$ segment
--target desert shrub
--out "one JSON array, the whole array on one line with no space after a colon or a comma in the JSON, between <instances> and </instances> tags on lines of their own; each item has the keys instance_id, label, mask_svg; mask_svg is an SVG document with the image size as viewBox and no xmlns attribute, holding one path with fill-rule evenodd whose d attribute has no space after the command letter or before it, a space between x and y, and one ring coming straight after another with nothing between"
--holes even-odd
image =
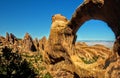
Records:
<instances>
[{"instance_id":1,"label":"desert shrub","mask_svg":"<svg viewBox=\"0 0 120 78\"><path fill-rule=\"evenodd\" d=\"M0 53L0 78L34 78L36 75L34 71L34 69L30 63L29 63L24 59L22 59L21 55L16 52L12 52L12 49L8 48L9 47L4 47Z\"/></svg>"},{"instance_id":2,"label":"desert shrub","mask_svg":"<svg viewBox=\"0 0 120 78\"><path fill-rule=\"evenodd\" d=\"M52 78L52 77L48 71L43 77L44 78Z\"/></svg>"},{"instance_id":3,"label":"desert shrub","mask_svg":"<svg viewBox=\"0 0 120 78\"><path fill-rule=\"evenodd\" d=\"M91 64L97 61L99 57L98 56L94 56L93 58L88 60L88 59L81 57L79 58L86 64Z\"/></svg>"}]
</instances>

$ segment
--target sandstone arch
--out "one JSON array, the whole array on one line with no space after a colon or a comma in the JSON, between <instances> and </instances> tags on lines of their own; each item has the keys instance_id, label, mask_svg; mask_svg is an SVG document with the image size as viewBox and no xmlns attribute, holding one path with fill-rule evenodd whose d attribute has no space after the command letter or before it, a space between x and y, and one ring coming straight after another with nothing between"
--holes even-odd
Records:
<instances>
[{"instance_id":1,"label":"sandstone arch","mask_svg":"<svg viewBox=\"0 0 120 78\"><path fill-rule=\"evenodd\" d=\"M119 70L119 68L117 68L116 67L119 67L118 61L119 63L118 56L119 57L116 53L117 51L120 56L120 26L119 28L120 22L119 23L120 15L120 10L119 12L120 4L119 6L120 2L119 0L85 0L85 2L80 6L77 9L73 15L71 19L72 20L66 20L68 19L60 14L57 14L52 17L52 23L49 37L46 43L45 47L45 51L43 54L44 61L47 65L50 65L51 69L47 68L51 71L51 73L57 70L57 71L61 71L54 74L53 73L53 77L58 77L57 74L61 72L64 73L68 72L69 73L65 76L68 78L76 78L77 75L77 78L84 77L95 77L101 78L105 77L106 78L111 77L111 74L112 73L113 77L118 77L117 73ZM103 52L103 48L100 52L101 56L101 52L103 53L102 56L104 56L104 58L102 62L101 61L97 61L97 65L94 63L92 69L98 67L98 71L96 71L96 69L94 74L93 72L95 71L90 68L90 71L86 70L86 68L84 72L81 70L85 68L83 66L82 69L80 69L83 64L78 63L80 58L79 55L79 54L86 54L82 56L85 56L88 58L86 55L92 56L96 56L99 52L97 51L91 50L97 53L95 53L89 54L91 52L84 51L81 48L80 51L77 47L75 42L76 38L76 33L81 25L86 21L92 19L96 19L105 21L107 23L114 33L116 37L116 40L114 46L114 51L116 52L108 51L108 48L106 48ZM115 69L115 70L113 70L113 66L115 65ZM111 63L114 62L114 64L111 65ZM81 45L79 47L83 46L80 44L77 45ZM85 44L84 44L83 47L87 45ZM113 61L115 61L118 60L116 63ZM87 73L91 73L92 74L85 74ZM101 50L99 49L97 48L97 50ZM101 70L101 72L97 72ZM109 69L110 64L111 66ZM110 71L111 73L108 73ZM106 73L106 74L104 73L105 71ZM84 75L82 74L85 73ZM77 52L78 50L78 54ZM46 66L48 67L50 66ZM106 69L107 67L107 71ZM101 49L101 46L100 47ZM81 50L81 53L80 52ZM94 65L95 64L95 67ZM91 65L90 66L91 68ZM115 75L114 73L115 72ZM61 76L62 78L62 75ZM106 76L107 75L109 76Z\"/></svg>"},{"instance_id":2,"label":"sandstone arch","mask_svg":"<svg viewBox=\"0 0 120 78\"><path fill-rule=\"evenodd\" d=\"M69 26L73 31L73 33L76 33L80 26L86 21L92 19L97 19L102 20L106 22L107 22L107 23L113 31L115 33L116 37L120 35L120 29L119 24L120 26L120 20L119 22L120 18L120 9L119 11L120 5L119 6L120 2L119 0L86 0L82 5L77 8L70 21Z\"/></svg>"},{"instance_id":3,"label":"sandstone arch","mask_svg":"<svg viewBox=\"0 0 120 78\"><path fill-rule=\"evenodd\" d=\"M114 51L117 51L120 56L119 48L120 50L120 41L118 36L120 36L120 9L119 11L120 5L120 0L85 0L84 3L77 8L70 21L68 24L68 26L72 29L72 33L75 35L78 30L83 23L88 20L92 19L96 19L105 21L112 30L114 32L116 39L116 41L114 45Z\"/></svg>"}]
</instances>

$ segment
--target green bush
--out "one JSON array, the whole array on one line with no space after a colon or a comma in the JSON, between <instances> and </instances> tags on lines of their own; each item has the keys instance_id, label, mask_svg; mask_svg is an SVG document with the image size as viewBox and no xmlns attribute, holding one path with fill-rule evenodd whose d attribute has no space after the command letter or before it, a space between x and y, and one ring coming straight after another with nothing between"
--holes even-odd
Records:
<instances>
[{"instance_id":1,"label":"green bush","mask_svg":"<svg viewBox=\"0 0 120 78\"><path fill-rule=\"evenodd\" d=\"M82 57L79 58L86 64L91 64L97 61L98 57L99 56L94 56L93 58L88 60Z\"/></svg>"},{"instance_id":2,"label":"green bush","mask_svg":"<svg viewBox=\"0 0 120 78\"><path fill-rule=\"evenodd\" d=\"M52 77L48 71L43 77L44 78L52 78Z\"/></svg>"},{"instance_id":3,"label":"green bush","mask_svg":"<svg viewBox=\"0 0 120 78\"><path fill-rule=\"evenodd\" d=\"M21 55L16 52L14 53L11 51L13 50L7 47L4 47L1 52L0 55L0 78L34 78L36 75L34 71L34 68L30 65L32 64L28 63L25 59L22 59Z\"/></svg>"}]
</instances>

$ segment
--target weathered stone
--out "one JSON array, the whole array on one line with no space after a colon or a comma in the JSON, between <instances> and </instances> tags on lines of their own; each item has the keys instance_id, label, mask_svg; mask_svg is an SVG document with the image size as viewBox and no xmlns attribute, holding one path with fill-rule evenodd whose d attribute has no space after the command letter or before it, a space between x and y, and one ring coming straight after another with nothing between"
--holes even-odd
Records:
<instances>
[{"instance_id":1,"label":"weathered stone","mask_svg":"<svg viewBox=\"0 0 120 78\"><path fill-rule=\"evenodd\" d=\"M23 40L23 48L25 52L30 51L36 51L36 48L34 44L31 36L27 33L26 33Z\"/></svg>"},{"instance_id":2,"label":"weathered stone","mask_svg":"<svg viewBox=\"0 0 120 78\"><path fill-rule=\"evenodd\" d=\"M33 41L37 51L39 51L39 41L36 37L34 41Z\"/></svg>"},{"instance_id":3,"label":"weathered stone","mask_svg":"<svg viewBox=\"0 0 120 78\"><path fill-rule=\"evenodd\" d=\"M114 43L113 50L114 52L118 52L119 57L120 55L120 43L119 45L120 41L120 37L119 35Z\"/></svg>"},{"instance_id":4,"label":"weathered stone","mask_svg":"<svg viewBox=\"0 0 120 78\"><path fill-rule=\"evenodd\" d=\"M105 78L120 78L120 57L118 57L116 61L111 63L107 69L106 68Z\"/></svg>"},{"instance_id":5,"label":"weathered stone","mask_svg":"<svg viewBox=\"0 0 120 78\"><path fill-rule=\"evenodd\" d=\"M9 39L10 44L15 44L13 43L17 42L17 38L11 33L10 32Z\"/></svg>"},{"instance_id":6,"label":"weathered stone","mask_svg":"<svg viewBox=\"0 0 120 78\"><path fill-rule=\"evenodd\" d=\"M6 41L9 42L9 34L10 33L6 32Z\"/></svg>"},{"instance_id":7,"label":"weathered stone","mask_svg":"<svg viewBox=\"0 0 120 78\"><path fill-rule=\"evenodd\" d=\"M45 46L47 41L47 38L44 36L43 38L39 40L39 48L43 50L45 50Z\"/></svg>"},{"instance_id":8,"label":"weathered stone","mask_svg":"<svg viewBox=\"0 0 120 78\"><path fill-rule=\"evenodd\" d=\"M47 44L45 48L47 48L45 50L48 57L51 58L48 60L52 62L49 63L55 64L54 63L62 61L66 59L67 56L68 58L68 55L65 51L64 46L63 48L62 43L67 41L69 45L70 44L73 44L71 42L73 41L71 32L70 34L66 32L65 31L65 30L67 27L68 20L63 16L59 14L55 15L52 17L52 24L49 38Z\"/></svg>"},{"instance_id":9,"label":"weathered stone","mask_svg":"<svg viewBox=\"0 0 120 78\"><path fill-rule=\"evenodd\" d=\"M0 36L0 45L4 45L5 42L5 38L2 36Z\"/></svg>"}]
</instances>

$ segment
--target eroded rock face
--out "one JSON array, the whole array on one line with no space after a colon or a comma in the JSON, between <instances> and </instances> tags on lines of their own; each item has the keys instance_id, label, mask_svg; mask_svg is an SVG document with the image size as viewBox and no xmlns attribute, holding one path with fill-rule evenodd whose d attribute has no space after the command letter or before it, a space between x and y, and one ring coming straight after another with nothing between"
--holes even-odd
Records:
<instances>
[{"instance_id":1,"label":"eroded rock face","mask_svg":"<svg viewBox=\"0 0 120 78\"><path fill-rule=\"evenodd\" d=\"M47 41L47 39L48 38L44 37L43 38L39 40L39 48L43 50L45 50L45 46Z\"/></svg>"},{"instance_id":2,"label":"eroded rock face","mask_svg":"<svg viewBox=\"0 0 120 78\"><path fill-rule=\"evenodd\" d=\"M6 34L6 41L5 39L6 43L8 43L13 44L17 42L17 40L16 36L13 35L15 34L9 33L11 34L7 33Z\"/></svg>"},{"instance_id":3,"label":"eroded rock face","mask_svg":"<svg viewBox=\"0 0 120 78\"><path fill-rule=\"evenodd\" d=\"M9 39L9 40L11 44L15 44L16 41L17 43L17 38L11 33L10 32Z\"/></svg>"},{"instance_id":4,"label":"eroded rock face","mask_svg":"<svg viewBox=\"0 0 120 78\"><path fill-rule=\"evenodd\" d=\"M36 48L34 44L31 36L27 33L26 34L24 37L23 42L23 47L24 51L36 51Z\"/></svg>"},{"instance_id":5,"label":"eroded rock face","mask_svg":"<svg viewBox=\"0 0 120 78\"><path fill-rule=\"evenodd\" d=\"M58 60L59 58L59 60L63 58L65 59L67 56L65 52L65 50L63 46L62 45L66 40L68 43L69 44L73 44L71 42L73 41L73 37L71 33L69 33L70 31L67 33L65 32L67 28L67 26L68 20L63 16L59 14L56 14L58 15L54 15L52 18L52 22L53 20L52 24L50 34L46 47L46 51L48 55L51 59L51 63L52 63Z\"/></svg>"},{"instance_id":6,"label":"eroded rock face","mask_svg":"<svg viewBox=\"0 0 120 78\"><path fill-rule=\"evenodd\" d=\"M6 32L6 40L8 43L9 39L9 34L10 33Z\"/></svg>"},{"instance_id":7,"label":"eroded rock face","mask_svg":"<svg viewBox=\"0 0 120 78\"><path fill-rule=\"evenodd\" d=\"M120 43L119 45L120 41L120 37L119 35L114 43L113 50L114 52L118 52L119 57L120 55Z\"/></svg>"},{"instance_id":8,"label":"eroded rock face","mask_svg":"<svg viewBox=\"0 0 120 78\"><path fill-rule=\"evenodd\" d=\"M118 60L110 64L108 68L106 69L105 78L120 78L120 57L119 57L116 59Z\"/></svg>"},{"instance_id":9,"label":"eroded rock face","mask_svg":"<svg viewBox=\"0 0 120 78\"><path fill-rule=\"evenodd\" d=\"M0 36L0 45L3 45L5 42L5 38L2 36Z\"/></svg>"},{"instance_id":10,"label":"eroded rock face","mask_svg":"<svg viewBox=\"0 0 120 78\"><path fill-rule=\"evenodd\" d=\"M39 51L39 42L38 38L35 38L33 41L37 51Z\"/></svg>"}]
</instances>

